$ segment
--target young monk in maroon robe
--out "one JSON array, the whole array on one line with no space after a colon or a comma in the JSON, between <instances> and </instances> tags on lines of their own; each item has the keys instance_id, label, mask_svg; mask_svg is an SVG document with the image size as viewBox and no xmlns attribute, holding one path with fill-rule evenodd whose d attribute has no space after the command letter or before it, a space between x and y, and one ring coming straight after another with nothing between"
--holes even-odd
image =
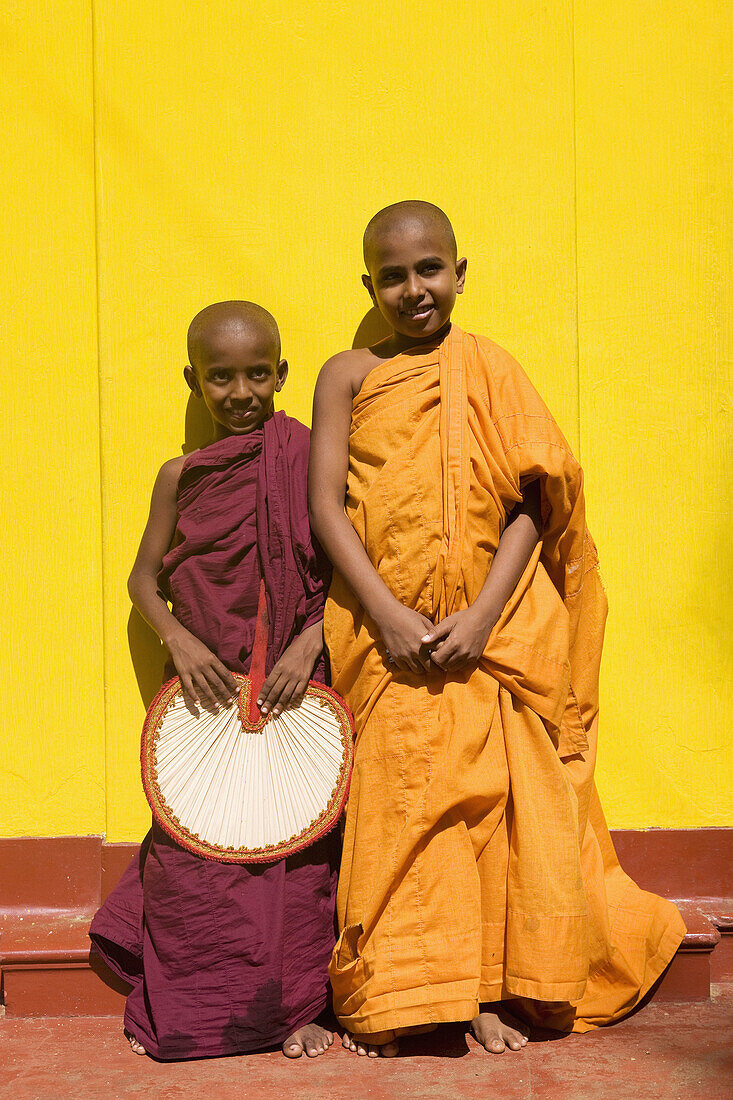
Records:
<instances>
[{"instance_id":1,"label":"young monk in maroon robe","mask_svg":"<svg viewBox=\"0 0 733 1100\"><path fill-rule=\"evenodd\" d=\"M189 327L186 379L192 391L205 401L213 420L216 441L197 452L165 462L154 486L150 515L128 585L133 603L167 646L190 706L212 709L228 702L238 690L230 671L249 672L261 578L265 580L269 624L267 677L258 701L263 712L277 713L302 699L310 677L324 681L322 612L329 578L325 560L312 544L307 513L308 429L272 406L287 377L277 326L269 312L248 302L225 302L203 309ZM206 860L185 851L155 824L136 859L93 920L89 935L109 966L133 985L125 1010L125 1026L133 1051L166 1060L247 1052L280 1044L287 1057L320 1055L332 1045L333 1034L314 1022L327 1002L327 968L334 942L334 910L338 846L333 833L293 857L272 864L232 865Z\"/></svg>"}]
</instances>

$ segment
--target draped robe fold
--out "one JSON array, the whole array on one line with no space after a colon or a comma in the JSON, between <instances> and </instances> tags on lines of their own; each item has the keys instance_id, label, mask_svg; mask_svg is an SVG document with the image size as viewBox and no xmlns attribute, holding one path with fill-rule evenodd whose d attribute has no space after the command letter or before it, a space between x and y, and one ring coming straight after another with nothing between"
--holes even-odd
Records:
<instances>
[{"instance_id":1,"label":"draped robe fold","mask_svg":"<svg viewBox=\"0 0 733 1100\"><path fill-rule=\"evenodd\" d=\"M222 864L202 859L182 849L155 824L137 857L95 917L89 932L96 948L115 972L134 986L126 1003L125 1025L154 1057L172 1059L237 1053L275 1045L318 1015L327 1002L327 966L335 938L334 916L338 839L334 833L293 857L267 866ZM330 572L310 537L306 495L309 431L280 411L255 432L217 442L187 458L179 480L177 529L159 579L177 618L233 671L249 671L261 576L265 579L269 618L268 672L297 633L321 617ZM324 662L321 658L312 678L324 681Z\"/></svg>"},{"instance_id":2,"label":"draped robe fold","mask_svg":"<svg viewBox=\"0 0 733 1100\"><path fill-rule=\"evenodd\" d=\"M401 603L437 621L473 602L484 583L508 516L530 480L541 485L543 534L477 665L453 675L434 670L422 676L390 669L379 632L339 574L334 574L324 620L334 688L346 698L355 715L357 741L337 899L340 934L329 970L340 1024L361 1036L474 1017L480 1003L513 998L528 1018L562 1030L582 1031L610 1022L632 1009L668 964L686 931L675 905L637 888L618 864L593 782L598 722L598 674L607 607L594 544L586 529L582 472L555 422L518 364L491 341L452 329L437 346L413 349L371 369L353 403L346 511L380 577Z\"/></svg>"}]
</instances>

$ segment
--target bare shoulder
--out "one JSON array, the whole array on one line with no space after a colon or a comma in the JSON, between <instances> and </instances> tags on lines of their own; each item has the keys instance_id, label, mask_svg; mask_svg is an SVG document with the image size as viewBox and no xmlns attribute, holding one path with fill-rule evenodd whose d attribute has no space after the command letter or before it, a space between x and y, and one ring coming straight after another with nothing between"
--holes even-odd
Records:
<instances>
[{"instance_id":1,"label":"bare shoulder","mask_svg":"<svg viewBox=\"0 0 733 1100\"><path fill-rule=\"evenodd\" d=\"M347 395L351 400L357 394L367 374L382 360L369 348L348 349L338 353L326 361L319 374L318 385L322 387L328 387L332 392Z\"/></svg>"},{"instance_id":2,"label":"bare shoulder","mask_svg":"<svg viewBox=\"0 0 733 1100\"><path fill-rule=\"evenodd\" d=\"M167 495L171 494L175 497L181 472L188 456L184 455L180 455L164 462L160 469L156 478L155 487L154 492Z\"/></svg>"}]
</instances>

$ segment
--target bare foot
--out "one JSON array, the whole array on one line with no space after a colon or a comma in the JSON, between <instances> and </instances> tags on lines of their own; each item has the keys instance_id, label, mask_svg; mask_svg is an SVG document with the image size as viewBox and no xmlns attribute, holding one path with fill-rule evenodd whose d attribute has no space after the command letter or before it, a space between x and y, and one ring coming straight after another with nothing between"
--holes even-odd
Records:
<instances>
[{"instance_id":1,"label":"bare foot","mask_svg":"<svg viewBox=\"0 0 733 1100\"><path fill-rule=\"evenodd\" d=\"M390 1058L396 1056L399 1052L399 1043L393 1037L382 1043L367 1043L364 1039L360 1039L344 1031L342 1042L343 1047L348 1051L356 1053L361 1056ZM383 1033L387 1036L395 1033Z\"/></svg>"},{"instance_id":2,"label":"bare foot","mask_svg":"<svg viewBox=\"0 0 733 1100\"><path fill-rule=\"evenodd\" d=\"M334 1041L333 1033L314 1023L311 1023L295 1031L285 1042L282 1047L284 1055L289 1058L298 1058L305 1052L308 1057L316 1057L325 1053Z\"/></svg>"},{"instance_id":3,"label":"bare foot","mask_svg":"<svg viewBox=\"0 0 733 1100\"><path fill-rule=\"evenodd\" d=\"M132 1051L138 1055L145 1055L147 1052L143 1045L126 1029L124 1031L125 1036L128 1040Z\"/></svg>"},{"instance_id":4,"label":"bare foot","mask_svg":"<svg viewBox=\"0 0 733 1100\"><path fill-rule=\"evenodd\" d=\"M528 1028L509 1013L499 1004L496 1012L483 1011L471 1021L471 1029L477 1041L490 1053L503 1053L508 1048L513 1051L517 1051L523 1048L528 1042L529 1032Z\"/></svg>"}]
</instances>

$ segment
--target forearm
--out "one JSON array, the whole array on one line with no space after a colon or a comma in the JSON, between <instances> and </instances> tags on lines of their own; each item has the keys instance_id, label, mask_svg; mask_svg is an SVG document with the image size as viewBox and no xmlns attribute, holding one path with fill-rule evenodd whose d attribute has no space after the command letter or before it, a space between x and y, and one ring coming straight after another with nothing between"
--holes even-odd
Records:
<instances>
[{"instance_id":1,"label":"forearm","mask_svg":"<svg viewBox=\"0 0 733 1100\"><path fill-rule=\"evenodd\" d=\"M171 612L166 601L161 594L155 577L144 572L133 570L128 581L128 591L135 608L156 633L165 645L170 649L171 641L185 629Z\"/></svg>"},{"instance_id":2,"label":"forearm","mask_svg":"<svg viewBox=\"0 0 733 1100\"><path fill-rule=\"evenodd\" d=\"M482 618L493 627L513 593L541 537L540 500L539 485L534 483L526 488L524 501L515 509L500 538L496 553L483 586L473 605Z\"/></svg>"},{"instance_id":3,"label":"forearm","mask_svg":"<svg viewBox=\"0 0 733 1100\"><path fill-rule=\"evenodd\" d=\"M303 629L299 636L304 645L313 656L313 664L317 660L324 646L323 619L322 614L320 619L314 623Z\"/></svg>"},{"instance_id":4,"label":"forearm","mask_svg":"<svg viewBox=\"0 0 733 1100\"><path fill-rule=\"evenodd\" d=\"M397 601L378 574L353 526L343 510L333 506L315 504L311 510L311 524L318 539L334 566L341 574L371 618L377 622Z\"/></svg>"}]
</instances>

